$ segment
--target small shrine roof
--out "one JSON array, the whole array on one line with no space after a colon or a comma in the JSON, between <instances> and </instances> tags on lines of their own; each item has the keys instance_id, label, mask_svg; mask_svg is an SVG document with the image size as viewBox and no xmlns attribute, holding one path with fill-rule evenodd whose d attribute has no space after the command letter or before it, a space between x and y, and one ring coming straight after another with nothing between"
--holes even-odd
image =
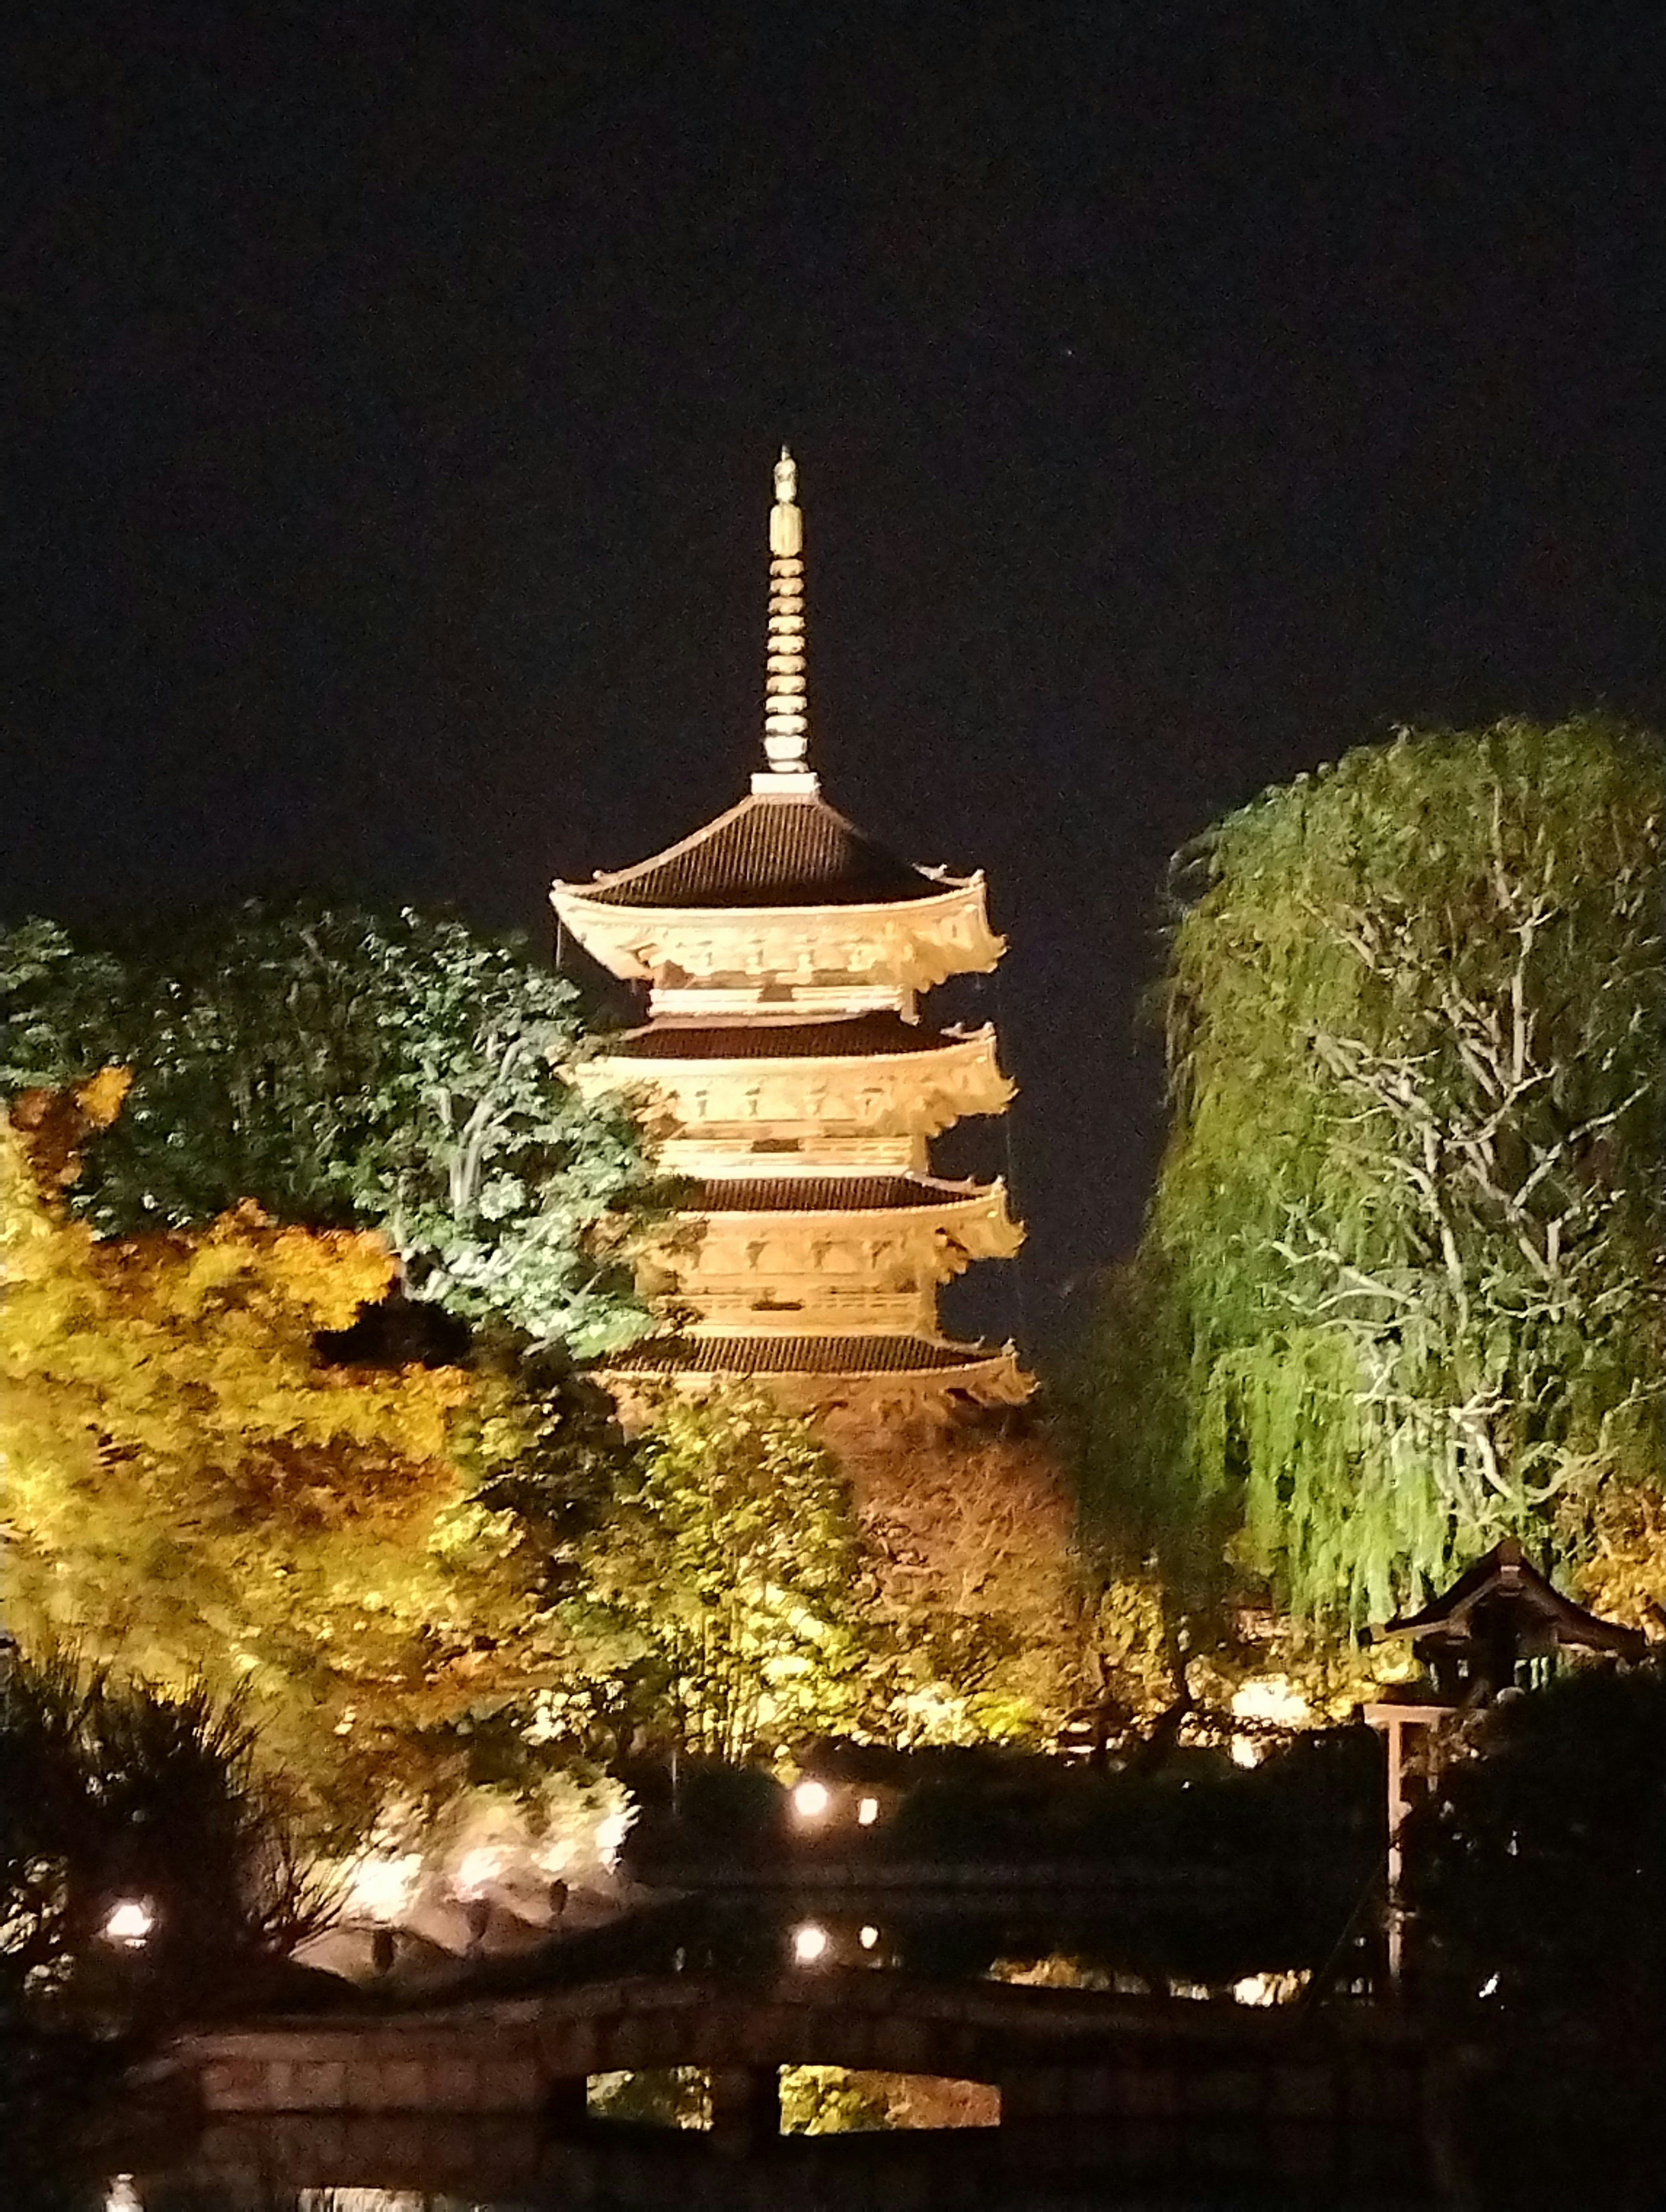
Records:
<instances>
[{"instance_id":1,"label":"small shrine roof","mask_svg":"<svg viewBox=\"0 0 1666 2212\"><path fill-rule=\"evenodd\" d=\"M660 1021L604 1043L606 1055L666 1060L717 1060L866 1057L930 1052L970 1042L979 1032L944 1031L887 1010L810 1022L761 1020L736 1024L711 1021Z\"/></svg>"},{"instance_id":2,"label":"small shrine roof","mask_svg":"<svg viewBox=\"0 0 1666 2212\"><path fill-rule=\"evenodd\" d=\"M691 1212L804 1213L863 1212L898 1209L939 1208L988 1198L996 1187L955 1182L913 1174L839 1174L768 1176L714 1176L693 1182L680 1210Z\"/></svg>"},{"instance_id":3,"label":"small shrine roof","mask_svg":"<svg viewBox=\"0 0 1666 2212\"><path fill-rule=\"evenodd\" d=\"M1469 1637L1473 1620L1483 1608L1503 1599L1541 1620L1558 1643L1577 1648L1613 1650L1636 1657L1647 1645L1642 1632L1602 1619L1563 1595L1524 1558L1519 1540L1508 1537L1473 1565L1447 1589L1415 1613L1392 1620L1379 1633L1456 1642Z\"/></svg>"},{"instance_id":4,"label":"small shrine roof","mask_svg":"<svg viewBox=\"0 0 1666 2212\"><path fill-rule=\"evenodd\" d=\"M770 908L907 902L939 897L972 880L909 864L879 845L816 795L769 796L753 794L679 842L636 865L563 888L586 900L603 904L655 908Z\"/></svg>"},{"instance_id":5,"label":"small shrine roof","mask_svg":"<svg viewBox=\"0 0 1666 2212\"><path fill-rule=\"evenodd\" d=\"M954 1344L913 1335L800 1336L781 1334L706 1336L654 1340L616 1356L605 1364L621 1372L860 1376L930 1372L939 1375L981 1367L1006 1356L1004 1347Z\"/></svg>"}]
</instances>

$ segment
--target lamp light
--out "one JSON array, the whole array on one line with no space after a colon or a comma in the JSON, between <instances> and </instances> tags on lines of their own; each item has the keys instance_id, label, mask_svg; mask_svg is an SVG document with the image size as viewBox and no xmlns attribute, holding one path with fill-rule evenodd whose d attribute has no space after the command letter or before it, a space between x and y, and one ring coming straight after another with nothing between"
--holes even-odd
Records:
<instances>
[{"instance_id":1,"label":"lamp light","mask_svg":"<svg viewBox=\"0 0 1666 2212\"><path fill-rule=\"evenodd\" d=\"M147 1901L140 1899L124 1899L113 1906L106 1919L103 1932L107 1940L129 1948L136 1948L143 1945L153 1933L156 1922L155 1911Z\"/></svg>"},{"instance_id":2,"label":"lamp light","mask_svg":"<svg viewBox=\"0 0 1666 2212\"><path fill-rule=\"evenodd\" d=\"M824 1956L829 1947L829 1937L825 1929L816 1923L803 1923L794 1929L793 1935L793 1948L795 1962L801 1964L812 1964Z\"/></svg>"},{"instance_id":3,"label":"lamp light","mask_svg":"<svg viewBox=\"0 0 1666 2212\"><path fill-rule=\"evenodd\" d=\"M791 1792L791 1802L794 1815L802 1821L813 1822L825 1817L831 1802L830 1792L824 1784L812 1778L800 1781Z\"/></svg>"}]
</instances>

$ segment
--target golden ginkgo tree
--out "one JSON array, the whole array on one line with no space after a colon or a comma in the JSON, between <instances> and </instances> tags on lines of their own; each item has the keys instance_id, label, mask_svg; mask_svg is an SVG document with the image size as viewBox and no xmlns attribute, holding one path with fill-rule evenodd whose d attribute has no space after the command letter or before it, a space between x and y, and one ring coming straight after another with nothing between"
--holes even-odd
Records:
<instances>
[{"instance_id":1,"label":"golden ginkgo tree","mask_svg":"<svg viewBox=\"0 0 1666 2212\"><path fill-rule=\"evenodd\" d=\"M543 1529L524 1504L488 1504L477 1448L494 1386L453 1368L335 1365L319 1346L386 1291L396 1264L379 1237L277 1225L244 1205L199 1231L102 1240L64 1210L45 1137L52 1118L23 1108L37 1145L0 1115L0 1532L8 1626L26 1641L66 1640L159 1680L243 1686L276 1751L321 1784L410 1759L413 1741L537 1681L560 1662L566 1641Z\"/></svg>"}]
</instances>

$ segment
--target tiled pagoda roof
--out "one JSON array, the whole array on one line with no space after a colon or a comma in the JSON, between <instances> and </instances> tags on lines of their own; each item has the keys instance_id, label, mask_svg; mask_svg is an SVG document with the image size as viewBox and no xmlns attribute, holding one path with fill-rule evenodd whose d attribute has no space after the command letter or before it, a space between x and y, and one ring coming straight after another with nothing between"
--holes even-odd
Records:
<instances>
[{"instance_id":1,"label":"tiled pagoda roof","mask_svg":"<svg viewBox=\"0 0 1666 2212\"><path fill-rule=\"evenodd\" d=\"M866 1057L931 1052L970 1041L968 1036L907 1020L893 1011L880 1011L812 1022L757 1020L743 1024L696 1021L660 1021L605 1042L606 1056L670 1060L717 1060Z\"/></svg>"},{"instance_id":2,"label":"tiled pagoda roof","mask_svg":"<svg viewBox=\"0 0 1666 2212\"><path fill-rule=\"evenodd\" d=\"M608 1367L625 1373L870 1376L930 1372L940 1376L982 1367L1007 1357L1004 1348L948 1343L914 1335L736 1335L655 1339L610 1358Z\"/></svg>"},{"instance_id":3,"label":"tiled pagoda roof","mask_svg":"<svg viewBox=\"0 0 1666 2212\"><path fill-rule=\"evenodd\" d=\"M628 907L686 908L781 908L885 903L938 898L968 880L915 866L876 844L818 796L774 797L752 794L688 837L646 860L567 889L588 902Z\"/></svg>"},{"instance_id":4,"label":"tiled pagoda roof","mask_svg":"<svg viewBox=\"0 0 1666 2212\"><path fill-rule=\"evenodd\" d=\"M690 1212L797 1213L864 1212L948 1206L988 1197L988 1187L907 1174L857 1174L761 1176L714 1176L691 1182L680 1209Z\"/></svg>"}]
</instances>

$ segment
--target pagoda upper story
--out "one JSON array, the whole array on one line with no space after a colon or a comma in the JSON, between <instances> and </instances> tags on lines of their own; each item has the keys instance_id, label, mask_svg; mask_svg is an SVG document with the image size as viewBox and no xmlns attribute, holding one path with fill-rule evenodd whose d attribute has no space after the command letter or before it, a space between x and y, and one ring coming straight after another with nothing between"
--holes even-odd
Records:
<instances>
[{"instance_id":1,"label":"pagoda upper story","mask_svg":"<svg viewBox=\"0 0 1666 2212\"><path fill-rule=\"evenodd\" d=\"M765 772L754 777L750 794L709 824L654 858L582 886L558 884L555 904L564 923L612 973L649 984L651 1017L847 1013L869 1009L912 1012L917 995L957 974L993 969L1005 946L988 927L982 874L959 878L896 860L824 801L816 779Z\"/></svg>"},{"instance_id":2,"label":"pagoda upper story","mask_svg":"<svg viewBox=\"0 0 1666 2212\"><path fill-rule=\"evenodd\" d=\"M584 884L556 883L551 897L562 926L613 974L646 988L647 1024L611 1042L588 1079L635 1093L660 1139L663 1164L693 1184L678 1229L649 1261L645 1285L682 1324L613 1363L623 1376L677 1378L696 1387L733 1375L758 1375L790 1403L858 1404L867 1413L945 1411L958 1398L1009 1402L1028 1393L1012 1348L952 1344L937 1327L938 1287L976 1258L1011 1256L1021 1240L1000 1184L945 1182L930 1174L930 1140L964 1115L1004 1112L1013 1090L998 1066L993 1029L937 1030L921 1018L920 995L957 974L991 970L1005 949L987 922L983 879L903 862L827 805L809 763L801 524L793 464L785 451L775 470L764 706L764 765L739 804L660 854Z\"/></svg>"}]
</instances>

